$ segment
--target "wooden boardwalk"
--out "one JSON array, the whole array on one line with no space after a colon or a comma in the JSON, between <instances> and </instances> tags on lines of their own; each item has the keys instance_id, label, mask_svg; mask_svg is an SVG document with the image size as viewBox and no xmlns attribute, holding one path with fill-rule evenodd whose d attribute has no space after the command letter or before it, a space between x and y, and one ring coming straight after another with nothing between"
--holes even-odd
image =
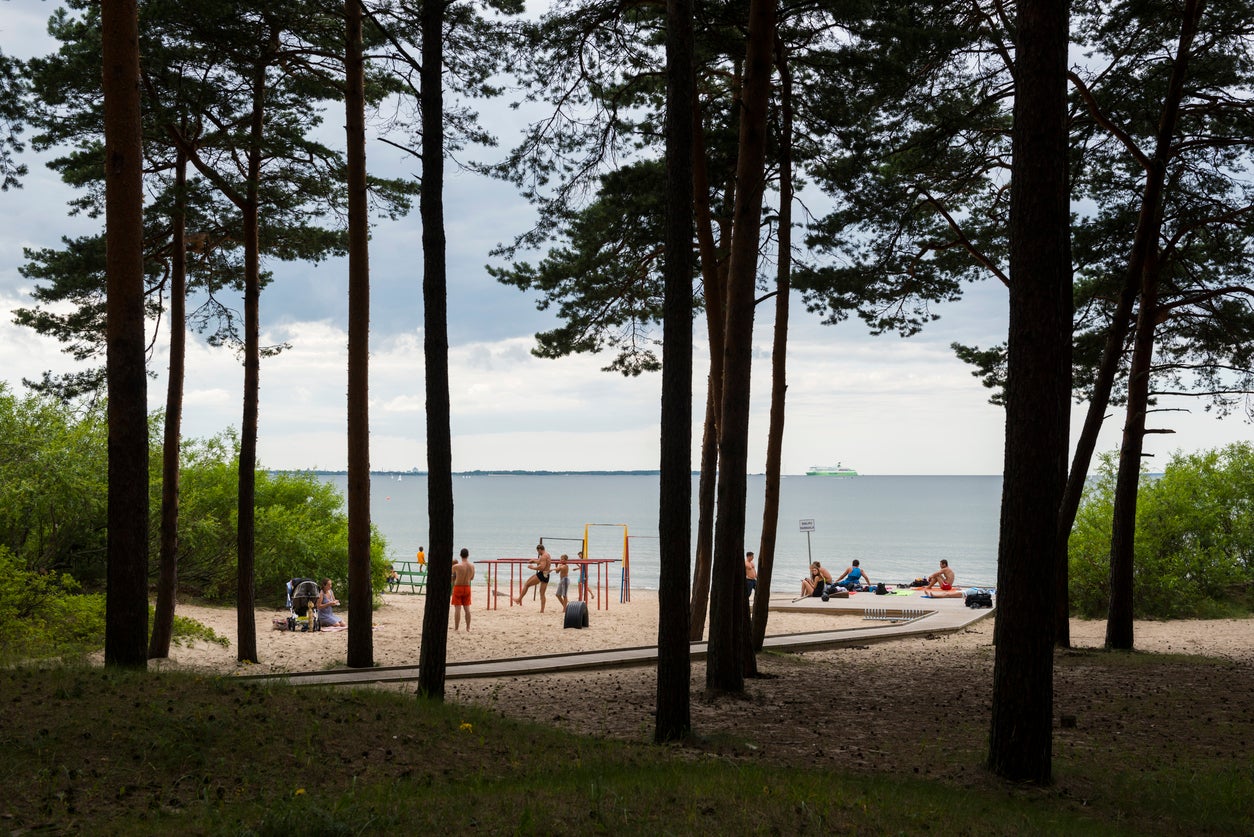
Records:
<instances>
[{"instance_id":1,"label":"wooden boardwalk","mask_svg":"<svg viewBox=\"0 0 1254 837\"><path fill-rule=\"evenodd\" d=\"M827 613L843 616L841 623L848 623L848 614L862 612L865 618L859 627L768 636L764 640L764 649L793 652L888 641L913 636L956 632L994 613L995 609L968 609L961 599L929 599L918 596L878 596L864 592L845 599L833 599L827 602L814 598L791 601L784 599L773 599L770 610ZM446 679L501 677L577 670L654 665L657 659L656 645L564 654L555 654L446 664ZM364 669L340 669L297 673L239 676L237 680L294 685L356 685L418 681L418 666L393 666ZM700 659L706 655L706 642L695 642L691 644L691 658Z\"/></svg>"}]
</instances>

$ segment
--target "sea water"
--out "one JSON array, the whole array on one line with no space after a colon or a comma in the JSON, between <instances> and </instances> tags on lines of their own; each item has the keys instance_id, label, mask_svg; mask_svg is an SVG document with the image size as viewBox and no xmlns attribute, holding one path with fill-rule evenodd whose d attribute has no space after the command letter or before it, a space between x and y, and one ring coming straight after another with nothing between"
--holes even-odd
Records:
<instances>
[{"instance_id":1,"label":"sea water","mask_svg":"<svg viewBox=\"0 0 1254 837\"><path fill-rule=\"evenodd\" d=\"M995 585L1001 481L1001 476L880 476L832 477L782 476L772 589L781 594L798 587L812 559L839 574L856 558L872 581L900 584L935 571L941 558L948 560L961 585ZM535 545L543 540L552 555L575 554L588 534L588 558L628 559L632 588L657 589L659 572L658 513L658 475L571 474L567 475L454 475L454 550L466 547L474 559L535 556ZM387 541L390 559L412 559L419 547L428 545L426 476L374 474L371 483L371 518ZM762 525L764 476L748 476L744 550L758 551ZM322 477L345 493L347 478L340 474ZM621 573L621 562L609 572L617 588ZM693 523L695 531L697 478L693 476Z\"/></svg>"}]
</instances>

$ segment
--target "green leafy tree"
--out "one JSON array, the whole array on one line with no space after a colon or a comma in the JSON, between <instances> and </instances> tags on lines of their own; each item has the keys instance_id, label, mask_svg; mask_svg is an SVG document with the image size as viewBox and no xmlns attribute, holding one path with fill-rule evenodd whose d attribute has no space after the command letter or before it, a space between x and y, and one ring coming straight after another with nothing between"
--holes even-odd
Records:
<instances>
[{"instance_id":1,"label":"green leafy tree","mask_svg":"<svg viewBox=\"0 0 1254 837\"><path fill-rule=\"evenodd\" d=\"M257 499L255 596L268 606L283 604L286 582L293 577L328 577L352 596L348 551L348 519L343 498L334 487L312 474L259 472L255 476ZM237 572L236 529L239 442L233 433L210 438L185 440L181 471L180 592L225 601L235 601ZM376 592L384 588L389 564L386 558L386 541L374 527L370 534L369 572L365 582L366 590Z\"/></svg>"},{"instance_id":2,"label":"green leafy tree","mask_svg":"<svg viewBox=\"0 0 1254 837\"><path fill-rule=\"evenodd\" d=\"M67 573L91 585L101 585L105 579L107 474L107 427L102 409L78 411L60 401L36 394L17 395L0 383L0 545L26 569L32 572Z\"/></svg>"},{"instance_id":3,"label":"green leafy tree","mask_svg":"<svg viewBox=\"0 0 1254 837\"><path fill-rule=\"evenodd\" d=\"M314 139L324 102L343 97L343 21L321 3L256 3L242 14L234 4L198 3L192 14L181 6L169 8L159 27L164 44L178 44L187 60L161 74L155 66L148 78L157 121L200 174L239 211L244 268L244 375L238 515L239 590L239 659L256 660L256 642L252 603L256 524L254 506L261 347L259 341L262 250L284 258L317 259L343 248L343 231L320 225L329 212L343 207L344 156ZM380 202L394 213L406 207L409 185L396 181L373 181ZM266 239L267 233L279 231L282 237ZM379 96L387 88L373 87ZM194 113L194 123L183 118Z\"/></svg>"},{"instance_id":4,"label":"green leafy tree","mask_svg":"<svg viewBox=\"0 0 1254 837\"><path fill-rule=\"evenodd\" d=\"M1138 504L1134 562L1133 609L1135 618L1207 618L1247 612L1249 591L1254 583L1254 483L1251 479L1254 451L1248 443L1239 443L1217 450L1172 456L1160 478L1143 477ZM1070 544L1070 597L1073 613L1088 619L1106 616L1110 597L1110 545L1118 456L1113 452L1102 455L1077 516Z\"/></svg>"},{"instance_id":5,"label":"green leafy tree","mask_svg":"<svg viewBox=\"0 0 1254 837\"><path fill-rule=\"evenodd\" d=\"M747 602L744 589L744 545L750 378L756 281L760 243L760 221L767 178L768 112L772 82L777 10L775 0L750 0L736 174L738 187L732 213L732 230L728 272L724 350L724 383L719 428L719 463L718 508L711 575L711 601L706 683L714 691L742 692L743 679L753 661L750 648Z\"/></svg>"},{"instance_id":6,"label":"green leafy tree","mask_svg":"<svg viewBox=\"0 0 1254 837\"><path fill-rule=\"evenodd\" d=\"M498 251L514 260L521 248L556 243L536 266L520 261L493 271L502 282L539 292L538 308L556 307L562 326L537 335L536 355L554 357L574 352L605 352L612 357L607 369L634 375L657 368L655 328L661 312L661 168L656 162L662 130L662 90L653 67L661 62L661 20L658 9L589 2L555 8L531 28L514 64L535 97L552 104L552 116L532 123L525 141L497 168L540 208L536 227ZM738 112L744 69L745 7L701 7L696 17L694 59L698 81L692 104L694 246L700 255L693 278L701 281L693 309L705 311L710 359L698 494L698 520L690 622L692 639L700 639L704 633L713 549L718 441L725 382L726 301L733 212L741 185L736 177ZM809 89L810 77L827 74L843 11L791 4L781 7L775 48L782 57L797 55L796 72L807 75L798 89ZM775 98L765 113L770 130L766 184L773 182L782 147L795 148L797 160L812 160L809 132L827 133L830 121L809 122L816 112L798 108L808 121L795 131L781 132ZM760 217L761 249L769 251L777 217ZM763 521L763 543L770 545L777 520L767 512ZM772 423L771 436L782 436L782 420ZM781 208L778 219L792 216Z\"/></svg>"},{"instance_id":7,"label":"green leafy tree","mask_svg":"<svg viewBox=\"0 0 1254 837\"><path fill-rule=\"evenodd\" d=\"M1207 2L1198 38L1188 32L1202 5L1076 2L1071 42L1082 55L1069 72L1075 295L1074 378L1077 397L1089 401L1085 423L1075 451L1057 528L1066 537L1096 442L1110 403L1126 403L1130 385L1150 384L1145 396L1195 394L1222 411L1251 388L1248 261L1251 195L1243 172L1249 165L1251 126L1243 92L1249 85L1247 19L1244 3ZM990 276L1008 284L1005 198L1007 119L1015 57L1008 18L996 4L962 2L914 7L903 3L881 8L876 27L858 33L878 46L872 77L848 86L847 103L864 116L818 179L836 200L836 209L816 227L812 242L827 264L797 278L833 323L855 311L875 327L920 327L932 317L926 301L958 297L962 282ZM974 363L990 386L1005 381L1005 346L991 350L957 346L960 356ZM1138 315L1144 324L1140 365L1134 375L1130 338ZM1066 643L1065 595L1055 616L1061 642ZM1136 443L1124 446L1130 457L1125 493L1132 489ZM1149 404L1131 408L1134 430ZM1157 298L1142 294L1152 274ZM925 71L928 66L947 68L938 76ZM944 20L971 22L956 30Z\"/></svg>"},{"instance_id":8,"label":"green leafy tree","mask_svg":"<svg viewBox=\"0 0 1254 837\"><path fill-rule=\"evenodd\" d=\"M7 627L5 641L0 650L0 664L11 665L44 658L64 659L99 649L105 626L105 599L101 594L83 594L77 581L68 573L31 569L0 546L0 617Z\"/></svg>"},{"instance_id":9,"label":"green leafy tree","mask_svg":"<svg viewBox=\"0 0 1254 837\"><path fill-rule=\"evenodd\" d=\"M26 174L26 166L18 161L16 156L24 150L24 144L21 139L25 114L24 110L26 89L22 62L0 53L0 191L5 191L20 185L20 178Z\"/></svg>"}]
</instances>

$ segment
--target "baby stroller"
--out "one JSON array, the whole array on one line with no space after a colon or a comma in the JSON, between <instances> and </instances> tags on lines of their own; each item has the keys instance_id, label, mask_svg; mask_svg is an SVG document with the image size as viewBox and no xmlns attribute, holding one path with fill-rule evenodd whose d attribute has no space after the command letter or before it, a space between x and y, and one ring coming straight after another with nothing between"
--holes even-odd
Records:
<instances>
[{"instance_id":1,"label":"baby stroller","mask_svg":"<svg viewBox=\"0 0 1254 837\"><path fill-rule=\"evenodd\" d=\"M291 614L288 618L288 630L307 632L320 630L318 622L316 605L319 593L318 585L313 579L303 578L293 578L287 584L288 604Z\"/></svg>"}]
</instances>

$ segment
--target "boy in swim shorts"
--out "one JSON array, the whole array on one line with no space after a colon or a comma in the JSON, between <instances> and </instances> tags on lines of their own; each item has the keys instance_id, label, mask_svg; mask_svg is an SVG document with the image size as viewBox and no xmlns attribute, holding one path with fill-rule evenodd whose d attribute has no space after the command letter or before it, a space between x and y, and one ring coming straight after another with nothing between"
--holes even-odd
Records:
<instances>
[{"instance_id":1,"label":"boy in swim shorts","mask_svg":"<svg viewBox=\"0 0 1254 837\"><path fill-rule=\"evenodd\" d=\"M469 550L463 547L460 551L460 561L452 566L453 584L451 602L454 614L455 631L460 629L460 621L462 612L464 611L467 629L470 633L471 617L471 588L470 584L474 576L474 566L469 561Z\"/></svg>"},{"instance_id":2,"label":"boy in swim shorts","mask_svg":"<svg viewBox=\"0 0 1254 837\"><path fill-rule=\"evenodd\" d=\"M564 610L568 603L569 573L568 556L564 553L560 558L556 568L559 575L559 580L555 595Z\"/></svg>"}]
</instances>

